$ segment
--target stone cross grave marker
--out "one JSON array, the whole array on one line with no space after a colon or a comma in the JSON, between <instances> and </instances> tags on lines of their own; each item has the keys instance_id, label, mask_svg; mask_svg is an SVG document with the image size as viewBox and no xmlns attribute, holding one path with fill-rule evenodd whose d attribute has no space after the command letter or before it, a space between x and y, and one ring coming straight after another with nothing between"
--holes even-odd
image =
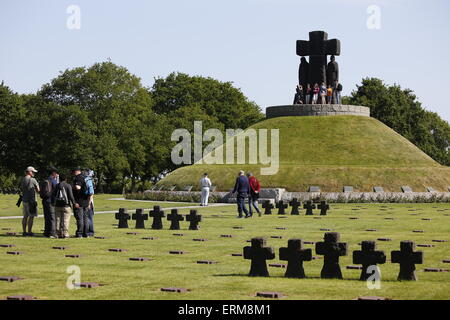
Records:
<instances>
[{"instance_id":1,"label":"stone cross grave marker","mask_svg":"<svg viewBox=\"0 0 450 320\"><path fill-rule=\"evenodd\" d=\"M145 229L145 221L148 220L148 214L144 214L144 209L136 209L136 213L132 215L132 220L135 220L136 222L135 228L138 229Z\"/></svg>"},{"instance_id":2,"label":"stone cross grave marker","mask_svg":"<svg viewBox=\"0 0 450 320\"><path fill-rule=\"evenodd\" d=\"M391 251L391 263L400 263L400 271L398 277L399 281L405 280L409 280L416 281L417 277L415 273L415 264L423 264L423 252L419 251L415 253L415 243L411 241L402 241L400 244L400 251Z\"/></svg>"},{"instance_id":3,"label":"stone cross grave marker","mask_svg":"<svg viewBox=\"0 0 450 320\"><path fill-rule=\"evenodd\" d=\"M300 215L300 211L299 208L300 208L302 204L297 198L293 198L289 203L289 204L291 207L292 208L291 215Z\"/></svg>"},{"instance_id":4,"label":"stone cross grave marker","mask_svg":"<svg viewBox=\"0 0 450 320\"><path fill-rule=\"evenodd\" d=\"M306 209L306 215L313 215L313 209L316 209L316 205L314 204L312 200L309 200L304 204L303 208Z\"/></svg>"},{"instance_id":5,"label":"stone cross grave marker","mask_svg":"<svg viewBox=\"0 0 450 320\"><path fill-rule=\"evenodd\" d=\"M248 276L257 277L268 277L269 273L267 267L266 260L271 260L275 258L274 248L270 247L266 247L266 238L253 238L251 241L251 246L244 247L243 251L244 259L251 260L251 268Z\"/></svg>"},{"instance_id":6,"label":"stone cross grave marker","mask_svg":"<svg viewBox=\"0 0 450 320\"><path fill-rule=\"evenodd\" d=\"M288 204L285 204L283 200L279 200L281 201L277 202L276 207L278 210L278 215L285 215L286 213L286 209L288 208Z\"/></svg>"},{"instance_id":7,"label":"stone cross grave marker","mask_svg":"<svg viewBox=\"0 0 450 320\"><path fill-rule=\"evenodd\" d=\"M303 266L303 261L312 261L312 249L303 249L303 243L301 239L289 239L288 242L288 247L280 248L279 251L280 260L288 261L287 269L285 273L285 277L290 278L306 278Z\"/></svg>"},{"instance_id":8,"label":"stone cross grave marker","mask_svg":"<svg viewBox=\"0 0 450 320\"><path fill-rule=\"evenodd\" d=\"M184 221L184 217L180 214L178 214L178 209L171 209L171 213L167 215L167 220L170 221L171 221L170 230L180 230L180 221Z\"/></svg>"},{"instance_id":9,"label":"stone cross grave marker","mask_svg":"<svg viewBox=\"0 0 450 320\"><path fill-rule=\"evenodd\" d=\"M119 221L118 229L119 228L128 228L128 219L129 221L131 217L130 216L125 208L120 208L118 212L115 214L115 219Z\"/></svg>"},{"instance_id":10,"label":"stone cross grave marker","mask_svg":"<svg viewBox=\"0 0 450 320\"><path fill-rule=\"evenodd\" d=\"M325 201L321 201L319 205L316 207L321 210L320 213L321 216L326 216L327 214L327 212L330 208L329 204Z\"/></svg>"},{"instance_id":11,"label":"stone cross grave marker","mask_svg":"<svg viewBox=\"0 0 450 320\"><path fill-rule=\"evenodd\" d=\"M189 230L199 230L199 222L203 221L202 220L202 216L197 214L197 210L190 210L190 214L186 216L186 221L190 221Z\"/></svg>"},{"instance_id":12,"label":"stone cross grave marker","mask_svg":"<svg viewBox=\"0 0 450 320\"><path fill-rule=\"evenodd\" d=\"M158 230L163 229L163 227L162 218L165 217L164 211L162 210L161 210L160 206L154 206L154 209L150 211L150 217L152 217L153 218L152 229Z\"/></svg>"},{"instance_id":13,"label":"stone cross grave marker","mask_svg":"<svg viewBox=\"0 0 450 320\"><path fill-rule=\"evenodd\" d=\"M371 266L379 264L384 264L386 261L386 256L384 251L376 251L376 241L363 241L361 245L362 245L362 250L354 251L353 254L353 264L361 264L363 268L362 269L360 279L362 281L366 281L371 275L367 273L367 269Z\"/></svg>"},{"instance_id":14,"label":"stone cross grave marker","mask_svg":"<svg viewBox=\"0 0 450 320\"><path fill-rule=\"evenodd\" d=\"M269 201L271 200L268 200L264 201L264 202L262 206L265 210L264 214L267 215L272 215L272 209L274 209L274 205Z\"/></svg>"},{"instance_id":15,"label":"stone cross grave marker","mask_svg":"<svg viewBox=\"0 0 450 320\"><path fill-rule=\"evenodd\" d=\"M324 242L319 242L315 244L316 254L324 256L324 264L321 273L321 278L328 279L343 279L341 269L339 264L339 260L340 256L346 256L348 251L348 244L339 242L340 238L340 234L336 232L329 232L324 234Z\"/></svg>"}]
</instances>

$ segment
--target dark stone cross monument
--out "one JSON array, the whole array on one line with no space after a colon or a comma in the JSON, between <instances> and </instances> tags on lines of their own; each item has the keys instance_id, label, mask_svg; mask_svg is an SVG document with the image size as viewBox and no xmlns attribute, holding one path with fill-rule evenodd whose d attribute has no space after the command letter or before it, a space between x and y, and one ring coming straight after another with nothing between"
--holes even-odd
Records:
<instances>
[{"instance_id":1,"label":"dark stone cross monument","mask_svg":"<svg viewBox=\"0 0 450 320\"><path fill-rule=\"evenodd\" d=\"M170 221L171 221L170 230L180 230L180 226L179 222L182 221L184 221L184 217L182 215L178 214L178 209L172 209L170 214L167 215L167 220Z\"/></svg>"},{"instance_id":2,"label":"dark stone cross monument","mask_svg":"<svg viewBox=\"0 0 450 320\"><path fill-rule=\"evenodd\" d=\"M342 279L342 273L340 268L339 261L340 256L346 256L348 251L347 250L348 244L339 242L340 238L340 234L336 232L329 232L324 234L324 242L320 242L316 243L316 253L324 256L324 264L321 273L321 278L328 279Z\"/></svg>"},{"instance_id":3,"label":"dark stone cross monument","mask_svg":"<svg viewBox=\"0 0 450 320\"><path fill-rule=\"evenodd\" d=\"M264 202L262 206L265 210L264 214L267 215L272 215L272 209L274 209L274 205L269 201L271 200L268 200L264 201Z\"/></svg>"},{"instance_id":4,"label":"dark stone cross monument","mask_svg":"<svg viewBox=\"0 0 450 320\"><path fill-rule=\"evenodd\" d=\"M353 264L362 264L362 269L360 279L361 281L365 281L371 276L367 272L368 267L386 263L386 256L384 251L376 251L376 241L363 241L361 245L362 245L362 250L354 251L353 254Z\"/></svg>"},{"instance_id":5,"label":"dark stone cross monument","mask_svg":"<svg viewBox=\"0 0 450 320\"><path fill-rule=\"evenodd\" d=\"M154 210L150 210L150 217L152 217L153 218L152 229L158 230L163 229L163 227L162 218L165 217L164 211L161 210L160 206L154 206Z\"/></svg>"},{"instance_id":6,"label":"dark stone cross monument","mask_svg":"<svg viewBox=\"0 0 450 320\"><path fill-rule=\"evenodd\" d=\"M243 251L244 259L251 260L251 268L248 276L257 277L268 277L269 273L267 267L266 260L271 260L275 258L274 248L270 247L266 247L266 238L252 238L251 241L251 246L244 247Z\"/></svg>"},{"instance_id":7,"label":"dark stone cross monument","mask_svg":"<svg viewBox=\"0 0 450 320\"><path fill-rule=\"evenodd\" d=\"M423 264L423 251L415 252L415 243L411 241L402 241L400 244L400 251L391 251L391 263L400 263L400 271L398 277L399 281L405 280L409 280L416 281L417 277L415 273L415 264Z\"/></svg>"},{"instance_id":8,"label":"dark stone cross monument","mask_svg":"<svg viewBox=\"0 0 450 320\"><path fill-rule=\"evenodd\" d=\"M132 220L135 220L136 222L135 228L138 229L145 229L145 221L148 220L148 214L144 214L144 209L136 209L136 213L132 215Z\"/></svg>"},{"instance_id":9,"label":"dark stone cross monument","mask_svg":"<svg viewBox=\"0 0 450 320\"><path fill-rule=\"evenodd\" d=\"M290 278L306 278L303 266L303 261L312 261L312 249L303 249L303 244L301 239L290 239L288 242L288 248L280 248L279 251L280 260L288 261L287 269L285 273L285 277Z\"/></svg>"},{"instance_id":10,"label":"dark stone cross monument","mask_svg":"<svg viewBox=\"0 0 450 320\"><path fill-rule=\"evenodd\" d=\"M329 204L325 201L321 201L319 205L316 207L321 210L320 213L321 216L326 216L327 214L327 212L330 208Z\"/></svg>"},{"instance_id":11,"label":"dark stone cross monument","mask_svg":"<svg viewBox=\"0 0 450 320\"><path fill-rule=\"evenodd\" d=\"M312 200L309 200L304 204L303 208L306 209L306 215L313 215L313 209L316 209L316 205L314 204Z\"/></svg>"},{"instance_id":12,"label":"dark stone cross monument","mask_svg":"<svg viewBox=\"0 0 450 320\"><path fill-rule=\"evenodd\" d=\"M305 89L307 84L310 84L312 88L316 83L320 85L323 83L333 85L335 80L339 81L339 71L337 67L337 63L332 59L328 72L327 71L327 55L338 56L340 55L340 41L336 39L328 40L328 34L323 31L314 31L309 33L309 41L299 40L297 42L297 55L301 56L302 58L299 71L299 82ZM304 58L305 56L309 56L309 63ZM327 80L327 73L332 78ZM302 73L307 72L307 76Z\"/></svg>"},{"instance_id":13,"label":"dark stone cross monument","mask_svg":"<svg viewBox=\"0 0 450 320\"><path fill-rule=\"evenodd\" d=\"M115 220L116 218L119 222L118 228L129 228L128 225L128 219L129 221L131 217L130 216L125 208L120 208L118 212L115 215Z\"/></svg>"},{"instance_id":14,"label":"dark stone cross monument","mask_svg":"<svg viewBox=\"0 0 450 320\"><path fill-rule=\"evenodd\" d=\"M186 221L190 221L189 230L197 230L199 229L199 225L198 225L202 220L202 216L197 214L197 210L190 210L190 214L186 216Z\"/></svg>"},{"instance_id":15,"label":"dark stone cross monument","mask_svg":"<svg viewBox=\"0 0 450 320\"><path fill-rule=\"evenodd\" d=\"M286 214L286 210L284 210L288 208L288 204L285 204L283 200L279 200L281 201L277 202L276 207L278 210L278 215L284 215Z\"/></svg>"},{"instance_id":16,"label":"dark stone cross monument","mask_svg":"<svg viewBox=\"0 0 450 320\"><path fill-rule=\"evenodd\" d=\"M302 204L297 198L293 198L289 203L292 209L291 211L291 215L300 215L299 207L300 208Z\"/></svg>"}]
</instances>

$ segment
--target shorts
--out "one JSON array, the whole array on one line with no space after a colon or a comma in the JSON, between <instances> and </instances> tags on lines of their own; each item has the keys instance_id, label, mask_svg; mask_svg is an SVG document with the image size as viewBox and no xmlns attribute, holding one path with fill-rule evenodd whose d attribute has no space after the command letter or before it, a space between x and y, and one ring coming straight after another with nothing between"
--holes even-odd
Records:
<instances>
[{"instance_id":1,"label":"shorts","mask_svg":"<svg viewBox=\"0 0 450 320\"><path fill-rule=\"evenodd\" d=\"M31 213L30 210L30 203L28 202L23 202L23 217L25 218L32 217L36 217L38 216L37 207L36 208L35 213Z\"/></svg>"}]
</instances>

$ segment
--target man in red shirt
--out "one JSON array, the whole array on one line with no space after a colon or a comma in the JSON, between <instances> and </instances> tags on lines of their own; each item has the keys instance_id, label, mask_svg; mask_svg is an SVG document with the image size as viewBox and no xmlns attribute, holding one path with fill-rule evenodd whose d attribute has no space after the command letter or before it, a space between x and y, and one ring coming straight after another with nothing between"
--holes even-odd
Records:
<instances>
[{"instance_id":1,"label":"man in red shirt","mask_svg":"<svg viewBox=\"0 0 450 320\"><path fill-rule=\"evenodd\" d=\"M254 207L259 215L261 216L261 212L258 206L258 202L260 190L260 184L259 182L253 174L249 172L247 174L249 181L250 188L249 199L249 206L250 216L253 216L252 211L252 207Z\"/></svg>"}]
</instances>

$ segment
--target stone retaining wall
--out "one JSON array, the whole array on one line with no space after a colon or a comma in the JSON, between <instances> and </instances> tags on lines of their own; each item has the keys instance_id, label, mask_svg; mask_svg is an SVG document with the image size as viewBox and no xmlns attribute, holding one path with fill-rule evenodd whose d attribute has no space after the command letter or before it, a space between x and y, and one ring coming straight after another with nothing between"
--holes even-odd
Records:
<instances>
[{"instance_id":1,"label":"stone retaining wall","mask_svg":"<svg viewBox=\"0 0 450 320\"><path fill-rule=\"evenodd\" d=\"M326 105L318 104L314 105L308 104L301 105L296 105L274 106L266 108L266 117L267 119L286 116L327 116L348 115L352 115L370 117L370 108L362 106L344 105Z\"/></svg>"}]
</instances>

